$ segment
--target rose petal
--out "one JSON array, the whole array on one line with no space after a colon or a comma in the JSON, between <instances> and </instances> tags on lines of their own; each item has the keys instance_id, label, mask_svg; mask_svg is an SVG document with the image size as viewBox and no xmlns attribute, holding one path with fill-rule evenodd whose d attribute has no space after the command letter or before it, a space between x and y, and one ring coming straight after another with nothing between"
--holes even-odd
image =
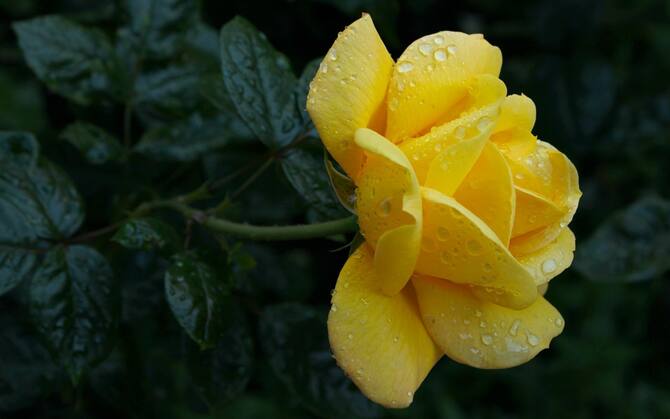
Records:
<instances>
[{"instance_id":1,"label":"rose petal","mask_svg":"<svg viewBox=\"0 0 670 419\"><path fill-rule=\"evenodd\" d=\"M364 243L351 256L341 271L332 299L332 305L328 321L330 341L335 358L340 366L368 398L387 407L406 407L411 403L415 392L430 370L442 355L428 334L420 316L413 288L407 287L395 296L388 296L378 290L385 279L378 276L373 266L372 250Z\"/></svg>"}]
</instances>

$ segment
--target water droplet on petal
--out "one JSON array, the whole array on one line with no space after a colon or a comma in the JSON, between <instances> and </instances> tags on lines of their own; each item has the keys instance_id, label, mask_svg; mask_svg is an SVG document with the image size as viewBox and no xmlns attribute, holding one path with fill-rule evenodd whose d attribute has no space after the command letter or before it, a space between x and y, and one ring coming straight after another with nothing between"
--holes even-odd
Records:
<instances>
[{"instance_id":1,"label":"water droplet on petal","mask_svg":"<svg viewBox=\"0 0 670 419\"><path fill-rule=\"evenodd\" d=\"M398 65L398 72L401 73L406 73L412 70L413 68L413 64L409 62L403 62Z\"/></svg>"},{"instance_id":2,"label":"water droplet on petal","mask_svg":"<svg viewBox=\"0 0 670 419\"><path fill-rule=\"evenodd\" d=\"M442 227L438 227L437 232L437 237L439 241L446 241L449 237L449 232L446 228Z\"/></svg>"},{"instance_id":3,"label":"water droplet on petal","mask_svg":"<svg viewBox=\"0 0 670 419\"><path fill-rule=\"evenodd\" d=\"M392 207L391 200L390 198L386 198L379 202L378 215L382 217L386 217L390 214Z\"/></svg>"},{"instance_id":4,"label":"water droplet on petal","mask_svg":"<svg viewBox=\"0 0 670 419\"><path fill-rule=\"evenodd\" d=\"M492 336L488 335L482 335L481 338L481 340L483 344L488 346L492 344L493 340Z\"/></svg>"},{"instance_id":5,"label":"water droplet on petal","mask_svg":"<svg viewBox=\"0 0 670 419\"><path fill-rule=\"evenodd\" d=\"M527 333L527 339L528 343L532 346L537 346L539 343L539 338L536 336L530 333Z\"/></svg>"},{"instance_id":6,"label":"water droplet on petal","mask_svg":"<svg viewBox=\"0 0 670 419\"><path fill-rule=\"evenodd\" d=\"M423 43L419 45L419 50L422 54L427 56L431 52L433 48L432 45L431 45L427 43Z\"/></svg>"},{"instance_id":7,"label":"water droplet on petal","mask_svg":"<svg viewBox=\"0 0 670 419\"><path fill-rule=\"evenodd\" d=\"M457 52L457 46L452 44L447 47L447 52L450 54L448 55L454 56Z\"/></svg>"},{"instance_id":8,"label":"water droplet on petal","mask_svg":"<svg viewBox=\"0 0 670 419\"><path fill-rule=\"evenodd\" d=\"M331 307L331 312L337 312L337 307L334 303Z\"/></svg>"},{"instance_id":9,"label":"water droplet on petal","mask_svg":"<svg viewBox=\"0 0 670 419\"><path fill-rule=\"evenodd\" d=\"M481 132L485 131L490 125L491 125L492 121L489 117L483 117L478 120L477 125L477 129Z\"/></svg>"},{"instance_id":10,"label":"water droplet on petal","mask_svg":"<svg viewBox=\"0 0 670 419\"><path fill-rule=\"evenodd\" d=\"M329 55L330 60L335 61L337 60L337 54L336 50L332 50Z\"/></svg>"},{"instance_id":11,"label":"water droplet on petal","mask_svg":"<svg viewBox=\"0 0 670 419\"><path fill-rule=\"evenodd\" d=\"M563 319L559 317L560 318L556 318L554 322L556 326L560 328L561 327L564 325L564 321Z\"/></svg>"},{"instance_id":12,"label":"water droplet on petal","mask_svg":"<svg viewBox=\"0 0 670 419\"><path fill-rule=\"evenodd\" d=\"M469 240L466 245L468 252L472 255L476 255L480 254L482 250L482 246L481 245L478 241L474 240Z\"/></svg>"},{"instance_id":13,"label":"water droplet on petal","mask_svg":"<svg viewBox=\"0 0 670 419\"><path fill-rule=\"evenodd\" d=\"M543 262L542 266L542 270L546 275L555 271L557 267L557 265L554 259L548 259Z\"/></svg>"},{"instance_id":14,"label":"water droplet on petal","mask_svg":"<svg viewBox=\"0 0 670 419\"><path fill-rule=\"evenodd\" d=\"M436 36L433 41L437 45L442 45L444 42L444 40L442 36Z\"/></svg>"},{"instance_id":15,"label":"water droplet on petal","mask_svg":"<svg viewBox=\"0 0 670 419\"><path fill-rule=\"evenodd\" d=\"M512 324L509 330L509 334L513 336L516 336L518 332L518 329L520 325L520 320L516 319Z\"/></svg>"},{"instance_id":16,"label":"water droplet on petal","mask_svg":"<svg viewBox=\"0 0 670 419\"><path fill-rule=\"evenodd\" d=\"M446 52L442 49L437 49L433 54L434 57L436 61L442 62L446 60L447 56Z\"/></svg>"}]
</instances>

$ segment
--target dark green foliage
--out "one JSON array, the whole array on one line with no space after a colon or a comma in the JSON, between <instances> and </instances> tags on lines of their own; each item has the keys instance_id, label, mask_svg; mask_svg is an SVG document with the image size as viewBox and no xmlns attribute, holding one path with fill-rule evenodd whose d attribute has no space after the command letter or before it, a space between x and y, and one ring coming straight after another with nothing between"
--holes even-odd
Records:
<instances>
[{"instance_id":1,"label":"dark green foliage","mask_svg":"<svg viewBox=\"0 0 670 419\"><path fill-rule=\"evenodd\" d=\"M92 124L81 122L77 122L67 126L61 135L61 137L77 148L85 159L92 164L103 164L110 161L120 159L123 154L123 150L119 143L119 141L103 129Z\"/></svg>"},{"instance_id":2,"label":"dark green foliage","mask_svg":"<svg viewBox=\"0 0 670 419\"><path fill-rule=\"evenodd\" d=\"M165 273L165 290L167 301L176 319L190 336L194 340L203 348L214 346L219 340L224 332L223 314L226 303L225 298L226 294L223 281L210 266L193 253L181 253L174 256L172 264Z\"/></svg>"},{"instance_id":3,"label":"dark green foliage","mask_svg":"<svg viewBox=\"0 0 670 419\"><path fill-rule=\"evenodd\" d=\"M17 34L19 43L28 64L38 77L56 92L80 103L85 104L114 95L116 87L114 83L116 67L116 60L112 46L106 36L99 31L85 28L76 23L59 16L47 16L16 23L14 27Z\"/></svg>"},{"instance_id":4,"label":"dark green foliage","mask_svg":"<svg viewBox=\"0 0 670 419\"><path fill-rule=\"evenodd\" d=\"M207 0L0 1L0 417L5 418L357 418L591 419L653 419L670 417L670 203L670 86L670 7L666 1L496 1L298 0ZM571 227L577 236L576 266L552 281L546 298L564 314L567 329L529 365L502 371L479 371L444 359L433 369L407 410L387 410L368 402L339 369L330 354L326 322L330 293L349 251L361 243L361 234L290 243L254 243L207 231L201 223L211 217L262 225L309 224L347 216L356 204L353 184L324 152L305 106L310 81L339 31L367 11L395 60L418 37L444 29L480 33L503 51L502 77L510 93L524 93L533 99L538 109L535 134L565 152L578 168L584 197ZM145 205L165 201L197 209L190 219L171 208Z\"/></svg>"},{"instance_id":5,"label":"dark green foliage","mask_svg":"<svg viewBox=\"0 0 670 419\"><path fill-rule=\"evenodd\" d=\"M138 250L161 250L169 254L177 250L179 246L179 238L175 230L169 225L159 219L151 218L137 218L126 222L116 233L111 239L129 249Z\"/></svg>"},{"instance_id":6,"label":"dark green foliage","mask_svg":"<svg viewBox=\"0 0 670 419\"><path fill-rule=\"evenodd\" d=\"M53 352L62 362L76 385L87 367L103 359L107 355L118 316L117 311L117 289L112 270L105 258L95 250L86 246L70 246L66 248L59 247L49 252L32 279L30 286L30 312L37 329L47 342Z\"/></svg>"},{"instance_id":7,"label":"dark green foliage","mask_svg":"<svg viewBox=\"0 0 670 419\"><path fill-rule=\"evenodd\" d=\"M598 281L638 281L652 279L665 273L670 267L670 202L657 198L647 198L639 201L622 212L616 214L602 224L589 240L580 245L575 264L579 271L589 278Z\"/></svg>"},{"instance_id":8,"label":"dark green foliage","mask_svg":"<svg viewBox=\"0 0 670 419\"><path fill-rule=\"evenodd\" d=\"M244 19L238 16L221 29L221 65L225 86L233 104L240 116L263 143L269 147L276 148L287 145L301 129L301 121L296 96L296 79L285 56L274 49L265 36Z\"/></svg>"}]
</instances>

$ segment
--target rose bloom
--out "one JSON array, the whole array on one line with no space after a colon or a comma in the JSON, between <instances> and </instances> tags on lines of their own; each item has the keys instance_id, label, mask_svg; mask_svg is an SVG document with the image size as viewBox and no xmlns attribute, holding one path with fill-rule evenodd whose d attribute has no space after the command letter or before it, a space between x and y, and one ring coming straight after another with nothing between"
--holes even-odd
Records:
<instances>
[{"instance_id":1,"label":"rose bloom","mask_svg":"<svg viewBox=\"0 0 670 419\"><path fill-rule=\"evenodd\" d=\"M356 184L359 225L365 241L343 266L334 291L328 325L331 348L339 365L369 399L388 407L408 407L420 383L444 353L454 361L479 368L507 368L527 362L540 352L563 330L564 322L559 312L542 297L550 280L571 265L576 238L568 228L581 195L575 168L565 155L530 133L535 121L535 105L526 95L507 95L506 85L498 78L502 63L501 51L479 35L444 31L418 39L394 63L367 14L340 33L311 83L307 107L326 148Z\"/></svg>"}]
</instances>

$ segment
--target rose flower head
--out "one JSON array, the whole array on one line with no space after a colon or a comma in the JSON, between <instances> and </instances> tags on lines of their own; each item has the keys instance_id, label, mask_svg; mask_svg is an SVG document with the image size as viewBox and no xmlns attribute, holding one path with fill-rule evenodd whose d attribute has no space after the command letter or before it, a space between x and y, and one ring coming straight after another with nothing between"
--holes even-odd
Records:
<instances>
[{"instance_id":1,"label":"rose flower head","mask_svg":"<svg viewBox=\"0 0 670 419\"><path fill-rule=\"evenodd\" d=\"M443 354L455 361L478 368L508 368L527 362L545 348L565 327L562 316L543 296L549 281L572 264L575 238L568 227L581 197L576 169L566 156L531 133L535 120L535 104L524 95L507 95L506 85L498 78L503 60L500 51L479 35L445 31L423 37L412 43L394 63L367 14L342 31L325 57L311 85L306 106L327 150L355 183L357 219L365 242L353 252L341 271L333 294L328 326L331 348L339 365L369 399L388 407L405 407L412 403L414 392Z\"/></svg>"}]
</instances>

